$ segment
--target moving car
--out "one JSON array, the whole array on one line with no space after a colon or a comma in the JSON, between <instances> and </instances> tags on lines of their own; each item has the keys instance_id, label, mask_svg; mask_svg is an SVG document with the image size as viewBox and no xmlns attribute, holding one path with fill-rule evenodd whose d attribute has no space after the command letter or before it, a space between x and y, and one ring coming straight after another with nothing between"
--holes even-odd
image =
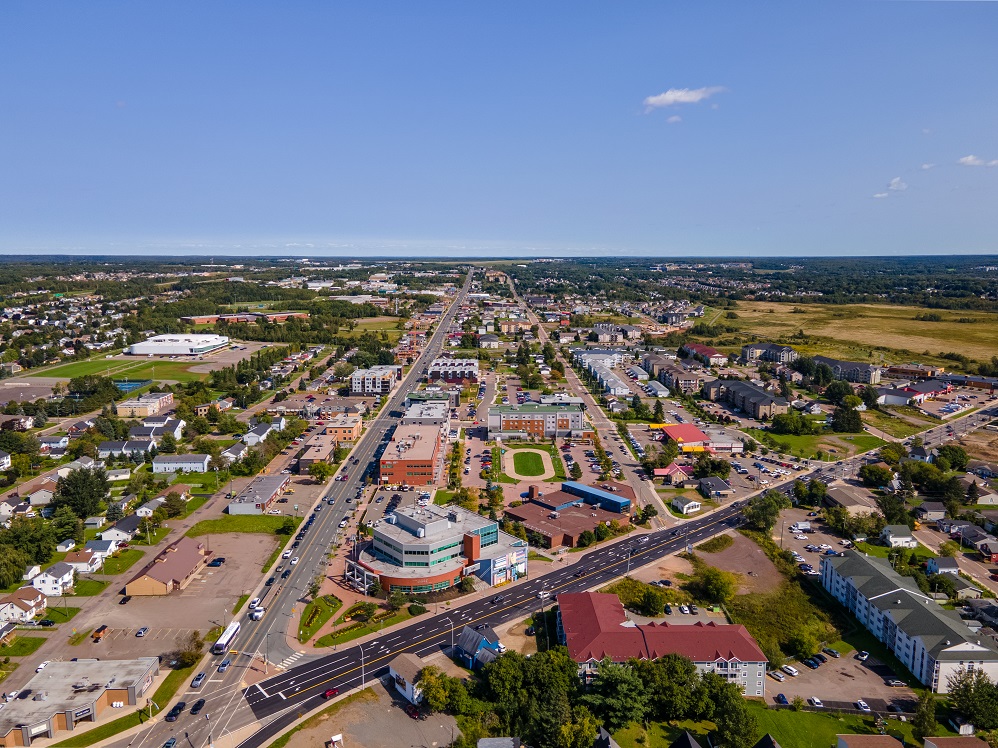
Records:
<instances>
[{"instance_id":1,"label":"moving car","mask_svg":"<svg viewBox=\"0 0 998 748\"><path fill-rule=\"evenodd\" d=\"M869 656L869 652L865 651L860 651L855 657L860 661L866 661Z\"/></svg>"},{"instance_id":2,"label":"moving car","mask_svg":"<svg viewBox=\"0 0 998 748\"><path fill-rule=\"evenodd\" d=\"M218 673L224 673L228 669L231 664L231 660L227 658L221 662L218 667L217 670Z\"/></svg>"},{"instance_id":3,"label":"moving car","mask_svg":"<svg viewBox=\"0 0 998 748\"><path fill-rule=\"evenodd\" d=\"M164 744L163 748L175 748L177 740L176 738L169 738Z\"/></svg>"},{"instance_id":4,"label":"moving car","mask_svg":"<svg viewBox=\"0 0 998 748\"><path fill-rule=\"evenodd\" d=\"M253 610L260 606L261 601L261 597L255 597L249 602L248 609Z\"/></svg>"},{"instance_id":5,"label":"moving car","mask_svg":"<svg viewBox=\"0 0 998 748\"><path fill-rule=\"evenodd\" d=\"M198 699L193 705L190 711L190 715L196 715L200 713L206 703L206 699Z\"/></svg>"},{"instance_id":6,"label":"moving car","mask_svg":"<svg viewBox=\"0 0 998 748\"><path fill-rule=\"evenodd\" d=\"M206 673L202 671L195 676L191 683L191 688L199 688L203 683L206 678Z\"/></svg>"},{"instance_id":7,"label":"moving car","mask_svg":"<svg viewBox=\"0 0 998 748\"><path fill-rule=\"evenodd\" d=\"M339 688L331 688L326 690L323 694L323 699L328 699L333 697L339 694Z\"/></svg>"}]
</instances>

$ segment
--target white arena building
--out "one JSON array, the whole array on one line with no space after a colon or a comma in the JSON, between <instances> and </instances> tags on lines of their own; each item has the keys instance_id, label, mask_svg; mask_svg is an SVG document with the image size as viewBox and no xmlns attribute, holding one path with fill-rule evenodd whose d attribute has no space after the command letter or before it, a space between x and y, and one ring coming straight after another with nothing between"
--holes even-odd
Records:
<instances>
[{"instance_id":1,"label":"white arena building","mask_svg":"<svg viewBox=\"0 0 998 748\"><path fill-rule=\"evenodd\" d=\"M228 345L229 337L211 334L192 334L176 335L167 334L154 336L142 342L128 346L127 353L133 355L200 355L212 352Z\"/></svg>"}]
</instances>

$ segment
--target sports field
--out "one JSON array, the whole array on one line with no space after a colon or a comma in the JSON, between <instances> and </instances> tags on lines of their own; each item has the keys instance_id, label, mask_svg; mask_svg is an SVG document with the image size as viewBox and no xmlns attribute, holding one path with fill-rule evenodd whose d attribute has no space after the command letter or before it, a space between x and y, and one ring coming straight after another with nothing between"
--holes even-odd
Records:
<instances>
[{"instance_id":1,"label":"sports field","mask_svg":"<svg viewBox=\"0 0 998 748\"><path fill-rule=\"evenodd\" d=\"M516 451L513 455L514 466L516 473L522 476L537 476L542 475L545 471L543 462L541 457L537 452L531 451Z\"/></svg>"},{"instance_id":2,"label":"sports field","mask_svg":"<svg viewBox=\"0 0 998 748\"><path fill-rule=\"evenodd\" d=\"M44 377L64 379L68 380L76 377L95 374L124 379L152 379L158 381L166 380L184 382L202 379L207 375L190 372L191 367L198 366L199 362L187 362L163 360L153 360L146 358L127 359L116 357L112 359L101 358L69 363L29 374L30 377Z\"/></svg>"},{"instance_id":3,"label":"sports field","mask_svg":"<svg viewBox=\"0 0 998 748\"><path fill-rule=\"evenodd\" d=\"M912 359L925 362L946 363L936 355L942 352L957 352L979 360L988 360L998 354L998 337L993 333L998 327L998 314L974 311L927 310L915 307L857 304L850 305L784 304L769 302L739 301L735 311L737 319L727 319L724 314L708 314L704 320L739 328L764 340L783 339L805 354L821 354L851 360L881 363L881 353L885 363L902 363ZM916 315L939 314L941 322L915 320ZM801 330L810 338L802 344L788 338ZM959 322L960 318L975 322Z\"/></svg>"}]
</instances>

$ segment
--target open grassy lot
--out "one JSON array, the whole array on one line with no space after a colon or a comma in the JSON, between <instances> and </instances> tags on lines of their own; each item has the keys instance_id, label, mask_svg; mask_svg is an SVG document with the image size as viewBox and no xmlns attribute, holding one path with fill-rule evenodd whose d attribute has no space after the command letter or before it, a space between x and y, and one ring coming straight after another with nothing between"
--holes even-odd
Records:
<instances>
[{"instance_id":1,"label":"open grassy lot","mask_svg":"<svg viewBox=\"0 0 998 748\"><path fill-rule=\"evenodd\" d=\"M43 368L26 375L30 377L56 377L70 379L75 377L96 374L107 375L110 370L110 375L115 376L124 364L126 369L138 364L138 359L134 362L122 362L121 360L107 359L101 357L59 365L51 368Z\"/></svg>"},{"instance_id":2,"label":"open grassy lot","mask_svg":"<svg viewBox=\"0 0 998 748\"><path fill-rule=\"evenodd\" d=\"M7 657L17 657L26 656L32 654L40 648L47 640L45 637L18 635L10 645L0 645L0 656Z\"/></svg>"},{"instance_id":3,"label":"open grassy lot","mask_svg":"<svg viewBox=\"0 0 998 748\"><path fill-rule=\"evenodd\" d=\"M303 518L297 517L258 515L228 515L217 519L203 520L197 523L187 531L186 535L190 537L196 537L209 534L234 533L249 533L278 534L286 521L290 519L294 522L296 528Z\"/></svg>"},{"instance_id":4,"label":"open grassy lot","mask_svg":"<svg viewBox=\"0 0 998 748\"><path fill-rule=\"evenodd\" d=\"M105 589L110 582L90 579L78 579L74 585L74 596L87 597L96 596Z\"/></svg>"},{"instance_id":5,"label":"open grassy lot","mask_svg":"<svg viewBox=\"0 0 998 748\"><path fill-rule=\"evenodd\" d=\"M783 451L798 456L808 458L814 457L819 450L835 455L840 458L875 449L887 442L868 434L847 434L825 433L817 435L800 436L771 434L776 443L782 446ZM742 430L761 443L764 435L770 433L759 429L747 428Z\"/></svg>"},{"instance_id":6,"label":"open grassy lot","mask_svg":"<svg viewBox=\"0 0 998 748\"><path fill-rule=\"evenodd\" d=\"M190 368L205 362L142 358L126 359L118 357L108 359L103 357L74 362L47 369L42 369L27 376L57 377L68 379L80 376L95 374L136 380L141 379L172 380L183 382L203 379L208 375L191 372Z\"/></svg>"},{"instance_id":7,"label":"open grassy lot","mask_svg":"<svg viewBox=\"0 0 998 748\"><path fill-rule=\"evenodd\" d=\"M114 575L122 573L127 570L137 562L144 556L144 552L133 548L121 550L116 556L108 558L105 562L101 573L108 575Z\"/></svg>"},{"instance_id":8,"label":"open grassy lot","mask_svg":"<svg viewBox=\"0 0 998 748\"><path fill-rule=\"evenodd\" d=\"M884 363L903 363L914 357L922 363L947 363L936 357L938 353L956 351L979 360L988 360L998 353L998 338L992 333L998 324L998 315L985 312L931 310L943 319L938 322L914 320L916 314L924 314L926 310L914 307L862 304L840 305L806 304L786 304L740 301L736 310L739 319L720 321L765 340L776 340L803 330L808 337L804 344L792 343L801 353L827 355L844 359L880 363L880 353L884 353ZM961 317L977 320L972 324L957 322Z\"/></svg>"},{"instance_id":9,"label":"open grassy lot","mask_svg":"<svg viewBox=\"0 0 998 748\"><path fill-rule=\"evenodd\" d=\"M888 558L891 551L896 549L891 549L883 545L867 543L856 543L856 549L870 556L884 558ZM921 561L925 561L938 555L924 545L919 544L915 549L901 549L906 555L906 559L912 552Z\"/></svg>"},{"instance_id":10,"label":"open grassy lot","mask_svg":"<svg viewBox=\"0 0 998 748\"><path fill-rule=\"evenodd\" d=\"M916 424L914 419L903 419L882 411L874 410L868 410L861 415L863 423L896 438L903 439L926 430L934 425L926 420L919 420Z\"/></svg>"},{"instance_id":11,"label":"open grassy lot","mask_svg":"<svg viewBox=\"0 0 998 748\"><path fill-rule=\"evenodd\" d=\"M64 607L60 605L57 607L51 607L47 608L44 614L44 618L50 619L56 623L62 623L67 622L73 618L81 609L78 607Z\"/></svg>"},{"instance_id":12,"label":"open grassy lot","mask_svg":"<svg viewBox=\"0 0 998 748\"><path fill-rule=\"evenodd\" d=\"M535 452L517 450L513 455L513 463L517 474L524 476L537 476L544 474L544 465L541 456Z\"/></svg>"}]
</instances>

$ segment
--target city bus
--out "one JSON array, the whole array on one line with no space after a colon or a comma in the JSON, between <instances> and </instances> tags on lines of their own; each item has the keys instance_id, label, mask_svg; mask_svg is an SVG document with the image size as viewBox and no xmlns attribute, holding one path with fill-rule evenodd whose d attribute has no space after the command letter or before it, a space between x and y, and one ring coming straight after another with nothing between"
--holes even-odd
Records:
<instances>
[{"instance_id":1,"label":"city bus","mask_svg":"<svg viewBox=\"0 0 998 748\"><path fill-rule=\"evenodd\" d=\"M214 655L222 654L228 651L235 640L240 630L240 623L233 621L226 628L213 645L211 650Z\"/></svg>"}]
</instances>

